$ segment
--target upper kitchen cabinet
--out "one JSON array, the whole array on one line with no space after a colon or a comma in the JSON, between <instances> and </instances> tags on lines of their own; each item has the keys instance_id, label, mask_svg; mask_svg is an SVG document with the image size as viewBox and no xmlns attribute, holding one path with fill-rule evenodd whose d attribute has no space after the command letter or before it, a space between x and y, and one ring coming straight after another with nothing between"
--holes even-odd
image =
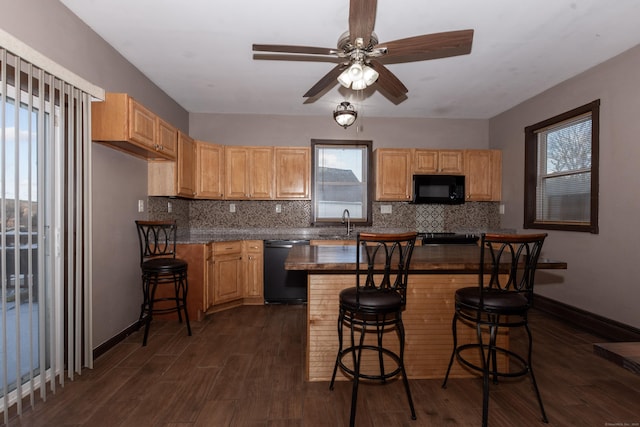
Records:
<instances>
[{"instance_id":1,"label":"upper kitchen cabinet","mask_svg":"<svg viewBox=\"0 0 640 427\"><path fill-rule=\"evenodd\" d=\"M309 147L274 147L275 165L275 198L286 200L310 200L310 174L311 168Z\"/></svg>"},{"instance_id":2,"label":"upper kitchen cabinet","mask_svg":"<svg viewBox=\"0 0 640 427\"><path fill-rule=\"evenodd\" d=\"M466 201L501 201L501 166L502 156L501 151L497 150L464 150L464 158L466 182Z\"/></svg>"},{"instance_id":3,"label":"upper kitchen cabinet","mask_svg":"<svg viewBox=\"0 0 640 427\"><path fill-rule=\"evenodd\" d=\"M412 191L411 187L412 183L413 168L412 163L412 149L392 149L380 148L375 151L375 179L376 195L375 199L378 201L410 201L412 197Z\"/></svg>"},{"instance_id":4,"label":"upper kitchen cabinet","mask_svg":"<svg viewBox=\"0 0 640 427\"><path fill-rule=\"evenodd\" d=\"M234 200L268 200L273 199L274 191L274 147L225 146L225 199Z\"/></svg>"},{"instance_id":5,"label":"upper kitchen cabinet","mask_svg":"<svg viewBox=\"0 0 640 427\"><path fill-rule=\"evenodd\" d=\"M196 176L195 183L196 191L195 197L205 199L222 199L224 194L224 146L200 141L195 141L196 151Z\"/></svg>"},{"instance_id":6,"label":"upper kitchen cabinet","mask_svg":"<svg viewBox=\"0 0 640 427\"><path fill-rule=\"evenodd\" d=\"M114 148L145 159L157 159L176 160L176 129L162 120L127 94L119 93L107 93L103 102L92 102L92 140L108 145Z\"/></svg>"},{"instance_id":7,"label":"upper kitchen cabinet","mask_svg":"<svg viewBox=\"0 0 640 427\"><path fill-rule=\"evenodd\" d=\"M178 129L158 117L157 120L157 132L158 148L171 159L175 159L177 154Z\"/></svg>"},{"instance_id":8,"label":"upper kitchen cabinet","mask_svg":"<svg viewBox=\"0 0 640 427\"><path fill-rule=\"evenodd\" d=\"M442 174L461 175L465 173L464 166L464 150L428 150L416 149L414 152L414 174Z\"/></svg>"},{"instance_id":9,"label":"upper kitchen cabinet","mask_svg":"<svg viewBox=\"0 0 640 427\"><path fill-rule=\"evenodd\" d=\"M179 196L193 198L196 194L196 152L195 141L187 135L179 131L178 138L177 180L177 195Z\"/></svg>"}]
</instances>

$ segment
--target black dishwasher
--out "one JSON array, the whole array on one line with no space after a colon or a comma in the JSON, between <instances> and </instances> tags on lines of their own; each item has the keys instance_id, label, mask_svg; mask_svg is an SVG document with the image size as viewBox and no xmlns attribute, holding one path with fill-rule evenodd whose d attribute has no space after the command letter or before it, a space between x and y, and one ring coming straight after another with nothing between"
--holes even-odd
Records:
<instances>
[{"instance_id":1,"label":"black dishwasher","mask_svg":"<svg viewBox=\"0 0 640 427\"><path fill-rule=\"evenodd\" d=\"M285 270L284 264L289 252L294 245L309 245L309 240L265 240L264 245L264 297L266 303L305 303L307 300L307 271L301 271Z\"/></svg>"}]
</instances>

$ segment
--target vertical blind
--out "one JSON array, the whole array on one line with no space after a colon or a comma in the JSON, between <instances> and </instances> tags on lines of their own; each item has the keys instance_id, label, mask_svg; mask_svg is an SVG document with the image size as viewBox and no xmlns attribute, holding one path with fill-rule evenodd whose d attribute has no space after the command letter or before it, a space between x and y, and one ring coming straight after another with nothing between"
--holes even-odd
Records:
<instances>
[{"instance_id":1,"label":"vertical blind","mask_svg":"<svg viewBox=\"0 0 640 427\"><path fill-rule=\"evenodd\" d=\"M37 395L43 400L68 378L72 379L86 367L92 368L91 290L91 253L90 110L91 96L82 90L0 46L0 226L1 296L0 311L0 404L7 424L9 409L14 405L17 415L22 413L23 398L29 398L32 406Z\"/></svg>"}]
</instances>

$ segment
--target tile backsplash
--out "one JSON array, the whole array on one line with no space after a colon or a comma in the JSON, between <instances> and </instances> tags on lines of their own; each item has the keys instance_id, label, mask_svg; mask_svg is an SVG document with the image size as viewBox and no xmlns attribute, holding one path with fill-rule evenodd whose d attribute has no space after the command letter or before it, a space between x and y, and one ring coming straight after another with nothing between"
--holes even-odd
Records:
<instances>
[{"instance_id":1,"label":"tile backsplash","mask_svg":"<svg viewBox=\"0 0 640 427\"><path fill-rule=\"evenodd\" d=\"M193 200L162 197L148 197L149 219L177 219L179 229L191 230L265 228L304 228L311 227L311 201L239 201ZM416 205L403 202L373 202L373 222L372 229L408 229L423 232L441 232L445 231L466 232L500 229L499 202L470 202L460 205ZM381 213L381 206L391 207L391 214ZM230 205L234 205L236 212L231 212ZM279 204L281 213L275 212ZM167 209L171 203L171 212Z\"/></svg>"}]
</instances>

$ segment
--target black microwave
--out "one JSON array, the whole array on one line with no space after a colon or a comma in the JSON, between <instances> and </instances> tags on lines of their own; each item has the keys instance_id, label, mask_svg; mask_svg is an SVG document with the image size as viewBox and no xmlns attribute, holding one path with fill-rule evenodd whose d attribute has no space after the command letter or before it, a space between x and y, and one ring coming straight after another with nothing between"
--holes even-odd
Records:
<instances>
[{"instance_id":1,"label":"black microwave","mask_svg":"<svg viewBox=\"0 0 640 427\"><path fill-rule=\"evenodd\" d=\"M413 180L413 203L420 204L460 204L464 203L465 197L465 177L461 175L414 175Z\"/></svg>"}]
</instances>

